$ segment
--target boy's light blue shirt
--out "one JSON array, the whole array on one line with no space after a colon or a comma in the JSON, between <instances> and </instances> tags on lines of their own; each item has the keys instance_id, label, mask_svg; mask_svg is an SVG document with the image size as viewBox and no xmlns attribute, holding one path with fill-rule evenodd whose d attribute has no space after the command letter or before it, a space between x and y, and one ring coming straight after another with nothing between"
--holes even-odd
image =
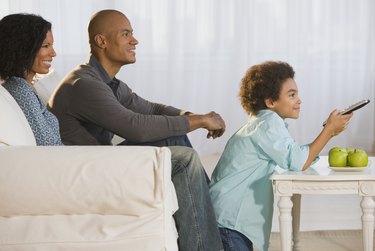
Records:
<instances>
[{"instance_id":1,"label":"boy's light blue shirt","mask_svg":"<svg viewBox=\"0 0 375 251\"><path fill-rule=\"evenodd\" d=\"M309 152L309 145L300 145L292 138L284 121L278 114L270 110L260 110L256 116L251 116L248 122L230 138L218 163L212 175L210 186L210 193L219 227L223 227L236 230L247 236L257 248L263 251L268 250L269 238L271 230L273 210L273 194L272 185L269 179L276 165L288 170L300 171L307 160Z\"/></svg>"}]
</instances>

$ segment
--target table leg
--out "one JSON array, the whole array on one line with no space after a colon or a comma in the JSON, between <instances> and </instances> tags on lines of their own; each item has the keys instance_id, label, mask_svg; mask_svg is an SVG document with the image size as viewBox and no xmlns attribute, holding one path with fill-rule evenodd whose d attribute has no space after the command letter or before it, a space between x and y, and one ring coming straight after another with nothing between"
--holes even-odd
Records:
<instances>
[{"instance_id":1,"label":"table leg","mask_svg":"<svg viewBox=\"0 0 375 251\"><path fill-rule=\"evenodd\" d=\"M301 198L301 194L294 194L292 197L293 204L292 211L292 215L293 235L293 251L300 251L300 241L299 237L300 223L300 210Z\"/></svg>"},{"instance_id":2,"label":"table leg","mask_svg":"<svg viewBox=\"0 0 375 251\"><path fill-rule=\"evenodd\" d=\"M281 245L281 251L291 251L292 233L292 218L291 213L293 205L293 204L291 200L291 196L280 196L280 198L278 204L279 209L280 213L279 218L280 227Z\"/></svg>"},{"instance_id":3,"label":"table leg","mask_svg":"<svg viewBox=\"0 0 375 251\"><path fill-rule=\"evenodd\" d=\"M363 245L364 251L373 251L373 244L374 222L374 210L375 204L373 199L372 196L363 196L360 204L362 209L362 218L363 240Z\"/></svg>"}]
</instances>

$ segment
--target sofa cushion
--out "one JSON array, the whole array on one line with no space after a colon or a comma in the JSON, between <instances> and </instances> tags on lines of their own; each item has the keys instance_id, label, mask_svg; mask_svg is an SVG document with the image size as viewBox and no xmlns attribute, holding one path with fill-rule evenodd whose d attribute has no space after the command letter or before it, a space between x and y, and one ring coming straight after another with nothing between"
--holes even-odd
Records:
<instances>
[{"instance_id":1,"label":"sofa cushion","mask_svg":"<svg viewBox=\"0 0 375 251\"><path fill-rule=\"evenodd\" d=\"M62 79L58 73L54 70L52 68L48 74L38 74L38 80L35 84L34 86L37 92L39 97L45 106L46 105L47 105L49 99L61 80Z\"/></svg>"},{"instance_id":2,"label":"sofa cushion","mask_svg":"<svg viewBox=\"0 0 375 251\"><path fill-rule=\"evenodd\" d=\"M115 147L111 146L73 146L37 147L18 146L0 148L1 169L0 184L0 216L39 215L70 214L119 214L139 216L147 214L156 207L165 207L163 200L170 194L165 194L164 186L168 185L172 187L170 176L171 170L170 151L167 147L160 148L156 147L134 146Z\"/></svg>"},{"instance_id":3,"label":"sofa cushion","mask_svg":"<svg viewBox=\"0 0 375 251\"><path fill-rule=\"evenodd\" d=\"M35 146L36 142L32 131L30 127L24 114L14 99L2 85L0 85L0 112L1 116L0 131L0 145L31 145Z\"/></svg>"},{"instance_id":4,"label":"sofa cushion","mask_svg":"<svg viewBox=\"0 0 375 251\"><path fill-rule=\"evenodd\" d=\"M167 147L131 146L114 147L110 146L14 146L0 148L0 251L99 251L104 250L119 251L126 250L159 251L164 250L173 251L177 250L177 234L172 215L178 208L177 199L171 177L171 153Z\"/></svg>"}]
</instances>

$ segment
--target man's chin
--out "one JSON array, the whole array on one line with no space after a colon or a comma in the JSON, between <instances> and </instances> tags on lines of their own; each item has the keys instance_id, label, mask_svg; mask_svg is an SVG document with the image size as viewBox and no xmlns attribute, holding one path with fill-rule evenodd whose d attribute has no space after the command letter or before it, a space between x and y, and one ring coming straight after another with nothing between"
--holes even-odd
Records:
<instances>
[{"instance_id":1,"label":"man's chin","mask_svg":"<svg viewBox=\"0 0 375 251\"><path fill-rule=\"evenodd\" d=\"M136 59L132 59L134 60L128 60L124 61L123 65L132 64L136 62Z\"/></svg>"}]
</instances>

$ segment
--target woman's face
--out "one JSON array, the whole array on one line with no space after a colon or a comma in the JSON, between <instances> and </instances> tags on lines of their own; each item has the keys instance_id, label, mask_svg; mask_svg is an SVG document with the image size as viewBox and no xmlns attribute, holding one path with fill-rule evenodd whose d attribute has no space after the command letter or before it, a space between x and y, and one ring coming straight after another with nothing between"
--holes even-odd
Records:
<instances>
[{"instance_id":1,"label":"woman's face","mask_svg":"<svg viewBox=\"0 0 375 251\"><path fill-rule=\"evenodd\" d=\"M51 31L48 31L40 49L39 50L34 60L34 62L31 70L28 74L27 79L30 82L30 84L36 73L41 74L47 74L49 71L53 59L56 55L56 53L53 47L53 35Z\"/></svg>"}]
</instances>

